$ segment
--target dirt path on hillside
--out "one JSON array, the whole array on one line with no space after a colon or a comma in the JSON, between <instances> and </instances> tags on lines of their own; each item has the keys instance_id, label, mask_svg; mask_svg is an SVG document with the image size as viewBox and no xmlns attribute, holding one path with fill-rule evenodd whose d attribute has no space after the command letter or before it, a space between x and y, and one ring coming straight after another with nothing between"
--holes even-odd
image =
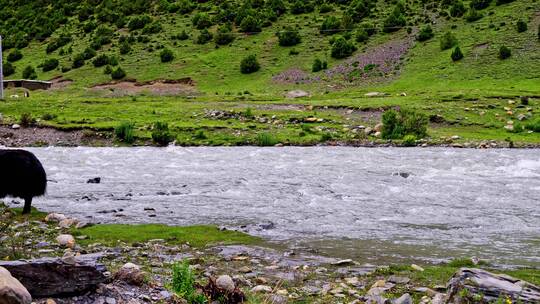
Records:
<instances>
[{"instance_id":1,"label":"dirt path on hillside","mask_svg":"<svg viewBox=\"0 0 540 304\"><path fill-rule=\"evenodd\" d=\"M147 93L151 95L164 96L184 96L197 95L198 93L195 87L194 81L190 78L183 78L176 80L168 80L162 79L145 82L138 82L134 80L129 80L115 81L94 86L91 90L100 91L108 91L107 97L119 97L137 95L143 93Z\"/></svg>"}]
</instances>

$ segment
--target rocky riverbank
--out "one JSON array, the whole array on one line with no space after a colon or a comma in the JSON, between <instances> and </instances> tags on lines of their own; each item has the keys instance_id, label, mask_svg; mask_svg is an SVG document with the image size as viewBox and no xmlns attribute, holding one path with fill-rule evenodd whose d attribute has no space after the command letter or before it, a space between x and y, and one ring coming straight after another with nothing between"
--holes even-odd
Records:
<instances>
[{"instance_id":1,"label":"rocky riverbank","mask_svg":"<svg viewBox=\"0 0 540 304\"><path fill-rule=\"evenodd\" d=\"M411 265L399 266L378 266L359 263L355 261L309 255L301 252L285 251L267 248L263 243L255 245L225 245L217 243L205 246L197 246L188 242L180 244L165 238L131 242L122 240L122 236L118 235L120 241L112 243L102 242L93 234L87 235L90 224L58 214L47 215L35 212L30 216L15 215L7 209L3 213L0 242L1 266L7 268L34 296L35 303L108 303L188 303L173 291L171 265L187 260L195 277L198 292L212 299L222 299L211 303L236 303L243 298L248 303L487 303L500 300L510 302L519 300L523 303L537 303L540 299L540 288L526 282L472 269L458 269L462 266L478 267L483 264L475 259L456 261L448 265L426 266ZM515 272L514 274L539 279L540 270L529 270L524 273ZM5 291L0 285L0 302ZM27 303L22 295L19 302L9 303ZM40 274L35 276L28 269ZM115 233L112 225L109 233ZM447 280L457 271L453 279ZM61 284L56 283L63 277ZM465 299L477 299L471 302Z\"/></svg>"}]
</instances>

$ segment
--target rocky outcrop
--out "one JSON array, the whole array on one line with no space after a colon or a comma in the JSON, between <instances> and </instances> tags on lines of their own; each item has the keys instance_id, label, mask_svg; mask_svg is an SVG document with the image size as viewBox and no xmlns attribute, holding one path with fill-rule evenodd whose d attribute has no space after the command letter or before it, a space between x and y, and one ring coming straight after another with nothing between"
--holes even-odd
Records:
<instances>
[{"instance_id":1,"label":"rocky outcrop","mask_svg":"<svg viewBox=\"0 0 540 304\"><path fill-rule=\"evenodd\" d=\"M4 261L0 262L0 266L6 269L17 279L24 285L33 297L48 297L76 295L95 289L98 284L103 283L107 280L106 271L105 267L97 262L99 255L81 255L74 258L74 263L69 263L60 258L44 258L28 261Z\"/></svg>"},{"instance_id":2,"label":"rocky outcrop","mask_svg":"<svg viewBox=\"0 0 540 304\"><path fill-rule=\"evenodd\" d=\"M505 275L494 274L484 270L479 269L461 268L450 280L447 288L448 292L444 303L453 304L470 303L471 299L477 303L489 303L509 299L513 302L522 303L540 303L540 287L536 286L524 281Z\"/></svg>"},{"instance_id":3,"label":"rocky outcrop","mask_svg":"<svg viewBox=\"0 0 540 304\"><path fill-rule=\"evenodd\" d=\"M27 289L15 278L14 278L6 268L0 267L0 303L5 304L31 304L32 300L31 296Z\"/></svg>"}]
</instances>

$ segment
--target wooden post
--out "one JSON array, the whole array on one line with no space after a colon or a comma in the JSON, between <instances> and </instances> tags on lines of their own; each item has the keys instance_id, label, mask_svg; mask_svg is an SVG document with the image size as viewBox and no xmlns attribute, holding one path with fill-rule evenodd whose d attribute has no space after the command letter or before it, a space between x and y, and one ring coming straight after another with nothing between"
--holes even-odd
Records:
<instances>
[{"instance_id":1,"label":"wooden post","mask_svg":"<svg viewBox=\"0 0 540 304\"><path fill-rule=\"evenodd\" d=\"M4 90L3 73L3 66L2 47L2 37L0 34L0 100L4 98Z\"/></svg>"}]
</instances>

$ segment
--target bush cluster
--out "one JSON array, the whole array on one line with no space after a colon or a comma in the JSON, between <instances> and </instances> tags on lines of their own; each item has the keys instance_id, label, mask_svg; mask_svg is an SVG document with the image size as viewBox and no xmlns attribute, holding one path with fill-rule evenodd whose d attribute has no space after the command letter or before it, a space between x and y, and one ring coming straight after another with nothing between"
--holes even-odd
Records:
<instances>
[{"instance_id":1,"label":"bush cluster","mask_svg":"<svg viewBox=\"0 0 540 304\"><path fill-rule=\"evenodd\" d=\"M250 74L255 72L259 70L260 69L260 65L257 59L256 55L252 54L242 59L242 60L240 64L240 69L241 73L246 74Z\"/></svg>"},{"instance_id":2,"label":"bush cluster","mask_svg":"<svg viewBox=\"0 0 540 304\"><path fill-rule=\"evenodd\" d=\"M16 49L9 53L9 54L6 59L7 59L8 62L15 62L23 58L23 55L21 51L17 49Z\"/></svg>"},{"instance_id":3,"label":"bush cluster","mask_svg":"<svg viewBox=\"0 0 540 304\"><path fill-rule=\"evenodd\" d=\"M412 135L416 138L424 138L427 134L428 117L421 113L406 109L401 109L399 112L395 110L388 110L383 113L382 119L383 127L382 126L381 134L384 139L400 139L407 135Z\"/></svg>"},{"instance_id":4,"label":"bush cluster","mask_svg":"<svg viewBox=\"0 0 540 304\"><path fill-rule=\"evenodd\" d=\"M451 54L451 58L454 62L457 61L461 60L464 56L462 52L459 47L460 46L456 46L452 52Z\"/></svg>"},{"instance_id":5,"label":"bush cluster","mask_svg":"<svg viewBox=\"0 0 540 304\"><path fill-rule=\"evenodd\" d=\"M425 25L420 31L418 35L417 40L421 42L424 41L426 41L434 37L434 33L432 27L429 25Z\"/></svg>"},{"instance_id":6,"label":"bush cluster","mask_svg":"<svg viewBox=\"0 0 540 304\"><path fill-rule=\"evenodd\" d=\"M127 76L125 71L120 67L117 68L111 72L111 78L114 80L120 80L126 77Z\"/></svg>"},{"instance_id":7,"label":"bush cluster","mask_svg":"<svg viewBox=\"0 0 540 304\"><path fill-rule=\"evenodd\" d=\"M134 134L134 124L131 122L122 122L121 124L116 127L115 126L114 133L117 139L129 144L134 142L135 139Z\"/></svg>"},{"instance_id":8,"label":"bush cluster","mask_svg":"<svg viewBox=\"0 0 540 304\"><path fill-rule=\"evenodd\" d=\"M454 34L451 32L447 32L441 37L440 44L440 49L442 50L446 50L451 48L457 45L458 41Z\"/></svg>"},{"instance_id":9,"label":"bush cluster","mask_svg":"<svg viewBox=\"0 0 540 304\"><path fill-rule=\"evenodd\" d=\"M161 146L166 146L171 142L175 139L174 138L169 129L169 127L167 123L161 122L156 122L153 126L153 130L151 134L152 140L157 144Z\"/></svg>"},{"instance_id":10,"label":"bush cluster","mask_svg":"<svg viewBox=\"0 0 540 304\"><path fill-rule=\"evenodd\" d=\"M50 59L45 60L42 65L42 70L43 72L47 72L56 69L59 65L59 60L54 58L50 58Z\"/></svg>"},{"instance_id":11,"label":"bush cluster","mask_svg":"<svg viewBox=\"0 0 540 304\"><path fill-rule=\"evenodd\" d=\"M29 80L37 79L37 74L34 67L29 65L30 66L26 66L22 73L22 78L25 79L31 79Z\"/></svg>"},{"instance_id":12,"label":"bush cluster","mask_svg":"<svg viewBox=\"0 0 540 304\"><path fill-rule=\"evenodd\" d=\"M332 58L340 59L348 57L353 54L356 50L357 49L355 45L344 37L342 36L337 36L332 45L331 54Z\"/></svg>"},{"instance_id":13,"label":"bush cluster","mask_svg":"<svg viewBox=\"0 0 540 304\"><path fill-rule=\"evenodd\" d=\"M328 67L328 65L326 61L323 61L317 58L316 58L312 66L312 72L318 72L322 70L326 70Z\"/></svg>"},{"instance_id":14,"label":"bush cluster","mask_svg":"<svg viewBox=\"0 0 540 304\"><path fill-rule=\"evenodd\" d=\"M173 52L170 49L166 48L160 52L160 58L162 63L165 63L173 61L175 57Z\"/></svg>"},{"instance_id":15,"label":"bush cluster","mask_svg":"<svg viewBox=\"0 0 540 304\"><path fill-rule=\"evenodd\" d=\"M501 46L499 50L499 54L498 57L503 60L508 58L511 57L511 49L503 45L504 46Z\"/></svg>"},{"instance_id":16,"label":"bush cluster","mask_svg":"<svg viewBox=\"0 0 540 304\"><path fill-rule=\"evenodd\" d=\"M280 47L281 46L293 46L298 44L301 42L301 38L299 32L291 27L286 27L284 30L277 33L278 38Z\"/></svg>"}]
</instances>

